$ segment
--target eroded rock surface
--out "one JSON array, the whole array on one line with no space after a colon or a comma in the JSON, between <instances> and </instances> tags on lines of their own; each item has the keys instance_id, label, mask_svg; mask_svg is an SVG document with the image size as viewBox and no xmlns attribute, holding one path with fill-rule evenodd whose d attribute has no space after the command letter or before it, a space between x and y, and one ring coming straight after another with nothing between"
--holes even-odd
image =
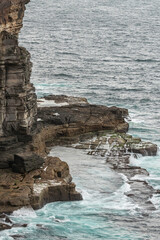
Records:
<instances>
[{"instance_id":1,"label":"eroded rock surface","mask_svg":"<svg viewBox=\"0 0 160 240\"><path fill-rule=\"evenodd\" d=\"M31 0L1 0L0 3L0 32L5 31L13 35L15 35L17 36L22 26L22 24L25 8L25 4L26 4Z\"/></svg>"}]
</instances>

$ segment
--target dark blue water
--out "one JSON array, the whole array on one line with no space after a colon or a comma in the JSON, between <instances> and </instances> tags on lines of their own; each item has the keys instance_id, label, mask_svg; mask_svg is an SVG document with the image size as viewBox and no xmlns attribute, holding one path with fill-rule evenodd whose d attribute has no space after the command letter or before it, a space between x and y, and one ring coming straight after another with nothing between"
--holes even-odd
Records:
<instances>
[{"instance_id":1,"label":"dark blue water","mask_svg":"<svg viewBox=\"0 0 160 240\"><path fill-rule=\"evenodd\" d=\"M86 97L92 103L103 104L109 106L113 105L128 108L132 121L130 125L130 133L147 141L155 142L160 146L160 48L160 0L114 0L110 1L106 0L61 0L57 1L51 0L32 0L27 7L24 23L24 27L20 36L21 45L25 46L31 53L33 64L32 82L35 84L38 97L48 94L63 94ZM84 201L80 202L58 203L49 204L35 213L24 209L15 213L13 217L15 221L24 221L30 223L26 229L16 229L4 232L2 239L12 239L7 235L18 233L25 236L27 240L48 239L63 239L72 240L99 239L120 240L124 239L131 240L160 240L160 221L159 217L160 203L159 196L154 196L153 201L158 209L149 217L144 216L138 211L138 207L123 194L129 187L123 176L117 175L106 166L104 159L86 155L83 151L57 147L52 150L51 154L58 156L69 163L74 180L84 196ZM137 159L133 159L133 163L146 168L151 173L147 180L156 188L160 188L160 155L154 157L145 157ZM37 223L42 224L44 228L36 227Z\"/></svg>"}]
</instances>

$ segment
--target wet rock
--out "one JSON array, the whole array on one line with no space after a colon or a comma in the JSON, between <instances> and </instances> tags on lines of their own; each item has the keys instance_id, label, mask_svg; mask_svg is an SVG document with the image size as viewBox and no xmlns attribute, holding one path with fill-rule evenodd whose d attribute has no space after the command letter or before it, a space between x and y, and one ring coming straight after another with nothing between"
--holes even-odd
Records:
<instances>
[{"instance_id":1,"label":"wet rock","mask_svg":"<svg viewBox=\"0 0 160 240\"><path fill-rule=\"evenodd\" d=\"M8 229L11 229L12 227L13 222L12 224L12 222L6 214L0 214L0 231Z\"/></svg>"},{"instance_id":2,"label":"wet rock","mask_svg":"<svg viewBox=\"0 0 160 240\"><path fill-rule=\"evenodd\" d=\"M0 231L5 230L13 228L12 227L11 225L6 223L1 223L0 221Z\"/></svg>"},{"instance_id":3,"label":"wet rock","mask_svg":"<svg viewBox=\"0 0 160 240\"><path fill-rule=\"evenodd\" d=\"M14 234L16 235L10 235L14 240L18 240L25 239L27 237L23 235Z\"/></svg>"},{"instance_id":4,"label":"wet rock","mask_svg":"<svg viewBox=\"0 0 160 240\"><path fill-rule=\"evenodd\" d=\"M124 193L129 197L133 199L135 203L137 203L142 207L147 210L150 211L156 210L156 209L153 203L149 200L156 191L155 190L152 186L151 186L145 181L137 180L133 180L135 181L130 181L129 183L131 187L131 191Z\"/></svg>"},{"instance_id":5,"label":"wet rock","mask_svg":"<svg viewBox=\"0 0 160 240\"><path fill-rule=\"evenodd\" d=\"M3 213L4 214L0 214L0 231L10 229L14 227L27 227L27 224L14 224L7 215Z\"/></svg>"},{"instance_id":6,"label":"wet rock","mask_svg":"<svg viewBox=\"0 0 160 240\"><path fill-rule=\"evenodd\" d=\"M65 102L65 104L67 103L69 105L89 105L89 104L86 98L78 97L69 96L63 95L48 95L44 97L44 99L37 100L39 101L39 105L40 107L42 103L43 105L43 101L45 104L45 100L54 101L56 105L57 104L62 104L63 106Z\"/></svg>"},{"instance_id":7,"label":"wet rock","mask_svg":"<svg viewBox=\"0 0 160 240\"><path fill-rule=\"evenodd\" d=\"M149 142L144 142L140 141L139 143L134 143L136 142L131 143L128 148L128 151L135 153L142 154L144 156L155 156L157 153L157 145Z\"/></svg>"}]
</instances>

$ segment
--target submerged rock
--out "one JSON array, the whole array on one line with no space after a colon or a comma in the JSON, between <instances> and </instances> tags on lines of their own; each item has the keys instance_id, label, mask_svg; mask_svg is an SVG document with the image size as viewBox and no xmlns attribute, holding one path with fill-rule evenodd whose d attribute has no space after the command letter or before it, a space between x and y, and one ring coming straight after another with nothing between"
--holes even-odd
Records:
<instances>
[{"instance_id":1,"label":"submerged rock","mask_svg":"<svg viewBox=\"0 0 160 240\"><path fill-rule=\"evenodd\" d=\"M11 222L11 220L7 215L3 213L4 214L0 214L0 231L10 229L14 227L27 227L27 224L14 224L12 220Z\"/></svg>"}]
</instances>

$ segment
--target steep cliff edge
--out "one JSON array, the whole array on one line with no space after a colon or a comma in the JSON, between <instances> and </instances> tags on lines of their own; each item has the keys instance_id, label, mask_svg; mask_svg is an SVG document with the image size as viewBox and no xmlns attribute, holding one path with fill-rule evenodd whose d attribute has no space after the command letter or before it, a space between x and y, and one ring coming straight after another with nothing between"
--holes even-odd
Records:
<instances>
[{"instance_id":1,"label":"steep cliff edge","mask_svg":"<svg viewBox=\"0 0 160 240\"><path fill-rule=\"evenodd\" d=\"M24 16L25 4L30 1L18 0L10 1L5 0L0 3L0 67L0 136L20 135L26 135L31 133L36 124L37 105L36 98L35 90L33 84L30 83L30 79L31 69L32 65L30 61L30 55L28 51L24 48L18 46L18 34L22 26L23 16Z\"/></svg>"}]
</instances>

